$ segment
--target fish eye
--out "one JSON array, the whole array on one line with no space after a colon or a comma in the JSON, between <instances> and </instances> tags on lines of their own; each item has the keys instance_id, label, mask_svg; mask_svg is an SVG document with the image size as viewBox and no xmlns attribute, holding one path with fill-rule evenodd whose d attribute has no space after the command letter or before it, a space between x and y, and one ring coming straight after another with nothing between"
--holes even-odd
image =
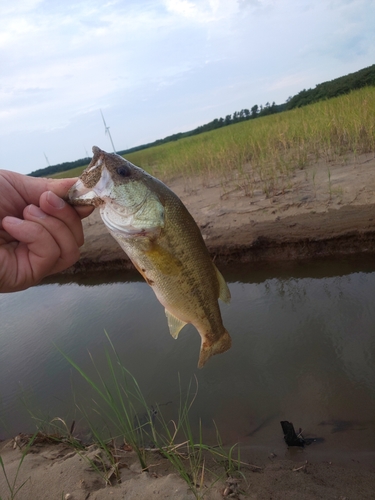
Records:
<instances>
[{"instance_id":1,"label":"fish eye","mask_svg":"<svg viewBox=\"0 0 375 500\"><path fill-rule=\"evenodd\" d=\"M125 166L121 166L116 169L118 175L122 176L123 177L128 177L132 174L131 173L129 168Z\"/></svg>"}]
</instances>

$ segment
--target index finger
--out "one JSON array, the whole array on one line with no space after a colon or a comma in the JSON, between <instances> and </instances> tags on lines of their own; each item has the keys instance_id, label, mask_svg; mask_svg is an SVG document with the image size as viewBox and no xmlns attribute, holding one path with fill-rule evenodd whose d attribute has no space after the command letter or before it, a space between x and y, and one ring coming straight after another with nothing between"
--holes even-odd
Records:
<instances>
[{"instance_id":1,"label":"index finger","mask_svg":"<svg viewBox=\"0 0 375 500\"><path fill-rule=\"evenodd\" d=\"M54 179L32 177L5 170L0 170L0 176L23 200L26 205L33 204L38 205L41 194L46 191L52 191L58 196L63 198L66 197L69 190L76 181L76 178Z\"/></svg>"}]
</instances>

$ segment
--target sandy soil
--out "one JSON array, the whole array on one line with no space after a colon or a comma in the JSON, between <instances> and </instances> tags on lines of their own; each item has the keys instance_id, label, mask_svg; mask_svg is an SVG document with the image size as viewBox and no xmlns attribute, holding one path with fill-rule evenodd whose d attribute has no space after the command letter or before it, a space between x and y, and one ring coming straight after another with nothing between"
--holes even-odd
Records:
<instances>
[{"instance_id":1,"label":"sandy soil","mask_svg":"<svg viewBox=\"0 0 375 500\"><path fill-rule=\"evenodd\" d=\"M295 173L292 178L284 180L282 189L275 189L269 197L263 193L260 180L252 186L252 195L247 197L241 178L234 178L225 182L215 179L188 179L179 178L168 182L169 187L179 195L199 225L209 250L218 266L234 262L243 262L265 260L285 260L375 251L375 158L374 153L360 156L344 158L328 163L313 164ZM81 252L81 259L71 270L76 272L81 270L131 267L129 260L104 227L97 209L89 218L84 221L86 240Z\"/></svg>"},{"instance_id":2,"label":"sandy soil","mask_svg":"<svg viewBox=\"0 0 375 500\"><path fill-rule=\"evenodd\" d=\"M91 466L89 460L94 461L97 467L103 471L103 464L107 464L107 471L111 470L103 452L93 445L78 453L70 446L64 443L52 444L43 439L31 447L23 460L16 483L16 487L23 485L16 496L17 500L101 500L112 499L141 500L156 499L187 500L196 498L185 481L175 473L166 459L154 453L148 471L142 471L134 452L130 451L122 451L117 453L120 465L120 482L113 475L109 483L105 481L103 472L99 472ZM364 467L358 462L345 466L333 462L313 463L305 461L302 450L292 450L287 458L277 456L272 453L265 459L257 459L257 464L242 465L242 476L227 478L222 467L209 461L205 463L205 471L203 483L197 490L198 497L210 500L219 500L225 498L264 500L308 500L312 499L333 500L369 500L374 498L375 486L375 467ZM13 439L0 444L0 451L9 479L13 481L20 463L22 452ZM3 475L0 474L0 496L3 500L11 497ZM240 456L242 461L248 458L255 458L251 452L246 456L246 452ZM221 477L215 483L210 471ZM18 445L25 442L22 435L17 437Z\"/></svg>"},{"instance_id":3,"label":"sandy soil","mask_svg":"<svg viewBox=\"0 0 375 500\"><path fill-rule=\"evenodd\" d=\"M175 179L167 183L182 199L200 226L208 248L218 264L263 260L280 260L375 251L375 155L371 154L341 159L335 162L315 164L297 172L269 197L265 197L259 183L252 186L252 196L246 196L241 179L235 178L224 183L216 179ZM157 457L157 465L148 472L141 471L133 452L122 452L121 484L106 485L102 477L90 467L86 457L97 460L100 452L92 446L78 455L68 444L41 442L31 448L20 468L17 485L26 482L17 495L17 500L106 499L167 499L180 500L194 498L186 483L173 472L163 458ZM375 498L375 462L367 459L365 464L355 460L349 465L327 462L306 463L302 454L296 455L285 447L285 455L279 457L271 453L266 459L258 457L250 450L242 455L242 459L259 467L243 467L244 476L238 485L225 483L225 476L211 488L208 473L199 494L208 499L230 498L271 499L278 500L311 499L363 500ZM130 263L102 224L97 210L84 222L86 239L81 259L69 272L130 267ZM21 450L11 441L0 443L0 453L9 477L14 478L20 462ZM0 499L12 498L0 470Z\"/></svg>"}]
</instances>

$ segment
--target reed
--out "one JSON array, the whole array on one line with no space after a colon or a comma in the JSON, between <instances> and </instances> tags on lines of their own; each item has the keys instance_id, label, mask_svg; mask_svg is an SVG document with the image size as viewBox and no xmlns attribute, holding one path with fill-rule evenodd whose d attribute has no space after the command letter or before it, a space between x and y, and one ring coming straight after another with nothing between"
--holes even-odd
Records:
<instances>
[{"instance_id":1,"label":"reed","mask_svg":"<svg viewBox=\"0 0 375 500\"><path fill-rule=\"evenodd\" d=\"M198 389L197 382L194 391L191 382L184 392L179 381L180 399L176 417L170 421L165 418L159 405L155 408L147 403L136 380L122 363L108 335L106 334L110 348L106 353L108 374L101 373L95 368L95 380L86 373L69 357L60 351L68 361L86 381L93 393L91 400L91 409L81 403L77 405L84 417L94 439L99 448L91 455L77 450L101 476L106 483L110 483L115 477L119 481L124 448L136 452L142 470L147 471L152 464L156 452L168 460L174 469L186 482L196 498L203 498L209 489L220 479L227 478L230 472L235 473L248 464L240 463L233 455L233 446L227 453L218 434L218 444L213 447L205 444L200 424L197 436L193 431L190 421L190 411L196 397ZM221 474L216 474L207 467L208 458L227 464ZM103 425L94 424L90 415L92 410L99 415ZM205 486L208 480L209 486Z\"/></svg>"},{"instance_id":2,"label":"reed","mask_svg":"<svg viewBox=\"0 0 375 500\"><path fill-rule=\"evenodd\" d=\"M240 481L246 481L242 471L244 467L256 470L261 468L241 461L239 445L235 444L229 448L224 446L215 423L217 442L214 446L205 443L201 424L194 430L191 424L190 412L198 392L198 383L195 377L195 388L192 381L184 391L179 378L179 389L180 397L176 415L171 419L164 416L161 405L153 407L148 404L134 376L126 369L109 337L106 333L109 346L106 350L107 368L102 372L96 367L94 359L90 356L95 371L91 377L74 361L59 349L63 356L87 383L89 399L76 401L76 405L91 432L89 445L84 443L75 435L75 420L69 427L64 419L57 417L49 420L30 414L37 425L37 430L33 436L24 436L26 445L23 451L15 477L11 480L7 474L6 467L0 456L0 466L9 490L9 496L4 498L0 494L0 500L14 499L26 483L28 479L18 484L18 477L24 459L34 442L41 443L61 442L72 447L108 485L121 481L121 468L127 467L129 450L135 452L143 472L153 467L158 457L163 456L187 485L197 499L203 499L218 481L230 483L227 489L238 489ZM97 418L93 419L93 412Z\"/></svg>"},{"instance_id":3,"label":"reed","mask_svg":"<svg viewBox=\"0 0 375 500\"><path fill-rule=\"evenodd\" d=\"M320 102L301 108L240 123L202 134L127 155L129 160L153 172L158 171L164 175L189 175L217 173L227 174L234 170L241 170L249 163L255 171L274 170L285 175L297 168L304 168L308 161L353 152L358 154L373 151L375 144L375 87L367 87L344 96Z\"/></svg>"},{"instance_id":4,"label":"reed","mask_svg":"<svg viewBox=\"0 0 375 500\"><path fill-rule=\"evenodd\" d=\"M155 176L167 181L177 176L183 176L187 180L192 177L201 176L203 185L210 183L211 178L220 178L222 182L235 181L248 195L252 194L255 183L260 181L263 191L270 196L276 189L284 189L297 169L303 169L310 163L321 159L329 161L350 153L357 155L373 151L375 147L375 87L367 87L343 96L320 102L301 108L239 123L201 134L132 153L126 156L129 161L143 168ZM70 176L79 175L83 168L59 174L61 176Z\"/></svg>"}]
</instances>

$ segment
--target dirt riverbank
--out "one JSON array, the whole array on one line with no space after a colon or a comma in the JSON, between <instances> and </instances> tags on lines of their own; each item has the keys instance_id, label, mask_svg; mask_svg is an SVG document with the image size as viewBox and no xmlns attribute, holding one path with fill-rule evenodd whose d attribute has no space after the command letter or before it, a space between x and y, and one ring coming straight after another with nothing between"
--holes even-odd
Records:
<instances>
[{"instance_id":1,"label":"dirt riverbank","mask_svg":"<svg viewBox=\"0 0 375 500\"><path fill-rule=\"evenodd\" d=\"M31 447L19 470L16 486L24 485L17 494L17 500L105 500L109 499L144 500L192 500L196 498L185 481L178 476L166 459L162 458L160 454L154 453L148 471L142 471L134 452L118 450L116 454L121 482L117 483L111 473L111 468L103 452L94 446L78 452L65 443L52 444L43 439ZM227 478L224 472L223 464L207 461L204 465L204 470L200 469L199 482L196 492L200 499L215 500L230 498L241 500L369 500L374 498L375 484L375 466L362 465L360 459L344 466L336 461L315 462L306 460L303 450L290 449L285 451L279 456L271 452L265 457L260 458L256 452L242 449L241 454L241 461L249 465L241 465L241 474ZM11 483L17 472L22 453L12 440L0 443L0 453ZM3 500L11 498L4 476L0 473L0 496ZM111 479L110 484L106 484L104 478L107 474ZM94 461L98 470L90 466L89 460ZM23 438L20 434L17 444L22 444ZM108 465L105 473L103 468L104 464Z\"/></svg>"},{"instance_id":2,"label":"dirt riverbank","mask_svg":"<svg viewBox=\"0 0 375 500\"><path fill-rule=\"evenodd\" d=\"M335 161L316 163L295 172L292 177L283 181L281 190L276 187L268 196L263 192L261 180L252 183L250 196L245 194L249 189L239 177L224 183L217 178L205 179L174 179L168 182L169 187L181 198L197 222L210 252L218 265L265 260L285 260L348 254L363 252L375 252L375 158L374 153L355 157L340 158ZM81 251L81 259L70 271L92 270L131 267L129 260L104 227L97 209L93 214L84 221L85 243Z\"/></svg>"}]
</instances>

